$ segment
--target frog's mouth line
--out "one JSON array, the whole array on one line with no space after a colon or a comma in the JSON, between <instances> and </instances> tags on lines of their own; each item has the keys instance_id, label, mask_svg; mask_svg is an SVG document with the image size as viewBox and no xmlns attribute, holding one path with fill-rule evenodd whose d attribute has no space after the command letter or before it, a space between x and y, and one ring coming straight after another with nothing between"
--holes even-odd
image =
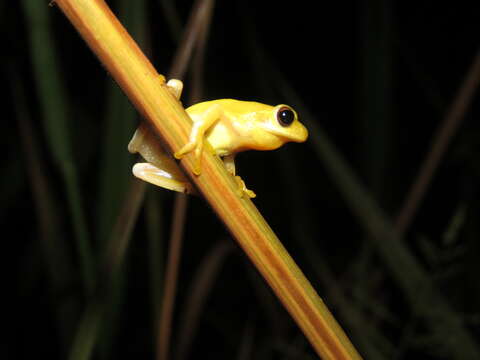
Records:
<instances>
[{"instance_id":1,"label":"frog's mouth line","mask_svg":"<svg viewBox=\"0 0 480 360\"><path fill-rule=\"evenodd\" d=\"M298 123L294 125L292 125L298 128L296 132L300 134L297 136L288 131L282 131L276 128L265 126L265 130L272 134L280 137L289 141L290 142L295 142L300 143L306 141L308 137L308 131L303 124ZM290 130L293 128L287 128Z\"/></svg>"}]
</instances>

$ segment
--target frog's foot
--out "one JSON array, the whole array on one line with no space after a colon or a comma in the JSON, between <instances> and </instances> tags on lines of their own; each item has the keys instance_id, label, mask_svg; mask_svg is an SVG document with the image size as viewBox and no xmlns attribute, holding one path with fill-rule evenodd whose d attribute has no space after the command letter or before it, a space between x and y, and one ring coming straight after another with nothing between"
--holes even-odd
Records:
<instances>
[{"instance_id":1,"label":"frog's foot","mask_svg":"<svg viewBox=\"0 0 480 360\"><path fill-rule=\"evenodd\" d=\"M157 186L171 190L183 193L194 194L195 190L190 183L176 179L168 172L158 168L150 163L136 163L132 169L134 176Z\"/></svg>"},{"instance_id":2,"label":"frog's foot","mask_svg":"<svg viewBox=\"0 0 480 360\"><path fill-rule=\"evenodd\" d=\"M238 193L240 197L242 197L246 194L249 198L255 198L256 196L256 194L251 190L247 189L247 188L243 180L242 180L240 176L234 176L234 178L238 186Z\"/></svg>"},{"instance_id":3,"label":"frog's foot","mask_svg":"<svg viewBox=\"0 0 480 360\"><path fill-rule=\"evenodd\" d=\"M193 171L195 175L200 175L201 171L201 158L203 150L203 136L201 136L196 139L190 141L185 145L178 151L173 154L176 159L180 159L190 152L194 151L194 167Z\"/></svg>"},{"instance_id":4,"label":"frog's foot","mask_svg":"<svg viewBox=\"0 0 480 360\"><path fill-rule=\"evenodd\" d=\"M180 99L182 93L183 87L183 83L181 80L175 79L170 79L167 83L167 85L171 93L178 99Z\"/></svg>"}]
</instances>

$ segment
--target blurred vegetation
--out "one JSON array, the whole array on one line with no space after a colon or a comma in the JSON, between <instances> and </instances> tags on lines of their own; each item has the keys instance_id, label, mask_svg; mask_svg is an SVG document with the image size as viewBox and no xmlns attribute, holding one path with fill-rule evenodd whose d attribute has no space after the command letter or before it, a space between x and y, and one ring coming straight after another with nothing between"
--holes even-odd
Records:
<instances>
[{"instance_id":1,"label":"blurred vegetation","mask_svg":"<svg viewBox=\"0 0 480 360\"><path fill-rule=\"evenodd\" d=\"M249 152L239 155L236 168L255 193L258 207L366 359L480 359L480 286L478 200L480 132L477 87L480 75L477 4L449 6L388 1L356 1L318 5L306 0L285 5L246 1L215 2L211 23L203 14L191 33L182 30L204 1L135 0L112 0L108 3L161 73L182 77L186 87L182 102L227 97L293 105L311 132L307 144L290 144L274 152ZM125 149L140 117L106 73L59 10L45 1L0 2L6 48L2 60L2 79L6 87L2 142L6 151L0 188L0 211L5 244L9 245L4 253L7 304L4 324L6 333L0 355L4 359L28 358L39 355L62 359L160 358L157 348L166 262L168 256L176 194L133 180L130 169L136 159ZM173 300L169 358L308 359L316 357L303 336L201 198L190 199L183 228L184 238ZM205 32L195 42L190 70L183 76L177 51L196 30ZM414 197L410 191L420 178L422 183Z\"/></svg>"}]
</instances>

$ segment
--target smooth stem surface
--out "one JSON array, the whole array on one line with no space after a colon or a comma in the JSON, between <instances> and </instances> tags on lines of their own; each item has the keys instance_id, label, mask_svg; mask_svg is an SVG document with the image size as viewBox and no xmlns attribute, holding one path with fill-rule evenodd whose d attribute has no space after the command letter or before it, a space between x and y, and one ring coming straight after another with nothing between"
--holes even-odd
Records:
<instances>
[{"instance_id":1,"label":"smooth stem surface","mask_svg":"<svg viewBox=\"0 0 480 360\"><path fill-rule=\"evenodd\" d=\"M236 183L226 170L222 162L207 150L202 155L202 174L198 176L193 175L193 163L191 154L180 161L183 169L247 254L295 320L320 356L326 359L356 359L360 357L344 333L317 294L251 201L238 196ZM138 110L163 140L169 151L176 151L187 142L187 138L191 128L191 121L181 105L167 89L164 77L159 75L104 2L100 0L58 0L56 2Z\"/></svg>"}]
</instances>

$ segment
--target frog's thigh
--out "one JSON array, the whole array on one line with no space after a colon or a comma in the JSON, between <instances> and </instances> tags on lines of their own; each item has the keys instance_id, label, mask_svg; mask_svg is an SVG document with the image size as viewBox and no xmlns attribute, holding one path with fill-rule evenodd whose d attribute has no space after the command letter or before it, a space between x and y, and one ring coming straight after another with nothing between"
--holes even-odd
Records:
<instances>
[{"instance_id":1,"label":"frog's thigh","mask_svg":"<svg viewBox=\"0 0 480 360\"><path fill-rule=\"evenodd\" d=\"M190 182L186 181L186 179L176 179L172 174L165 170L157 168L157 167L149 163L136 163L133 167L132 171L135 176L145 181L157 186L171 190L184 193L190 193L188 194L196 193Z\"/></svg>"}]
</instances>

